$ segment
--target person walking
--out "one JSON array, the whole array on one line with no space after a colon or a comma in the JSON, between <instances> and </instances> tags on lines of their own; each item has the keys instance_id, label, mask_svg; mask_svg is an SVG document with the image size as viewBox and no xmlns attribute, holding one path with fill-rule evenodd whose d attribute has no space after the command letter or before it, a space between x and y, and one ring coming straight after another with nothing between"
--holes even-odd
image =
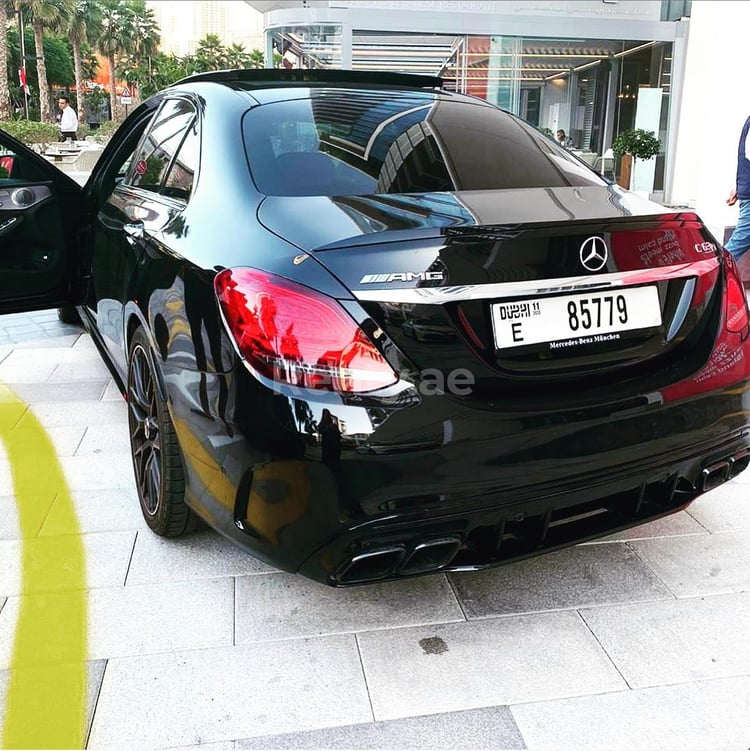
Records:
<instances>
[{"instance_id":1,"label":"person walking","mask_svg":"<svg viewBox=\"0 0 750 751\"><path fill-rule=\"evenodd\" d=\"M726 201L730 207L739 201L739 212L737 223L731 236L725 247L737 262L750 247L750 116L745 122L740 135L738 150L736 184ZM746 276L750 279L750 274L743 273L743 280ZM750 258L746 258L743 265L747 265Z\"/></svg>"},{"instance_id":2,"label":"person walking","mask_svg":"<svg viewBox=\"0 0 750 751\"><path fill-rule=\"evenodd\" d=\"M69 139L72 141L76 140L78 121L77 115L74 109L70 105L68 96L61 96L58 101L61 113L59 124L61 139L62 143Z\"/></svg>"}]
</instances>

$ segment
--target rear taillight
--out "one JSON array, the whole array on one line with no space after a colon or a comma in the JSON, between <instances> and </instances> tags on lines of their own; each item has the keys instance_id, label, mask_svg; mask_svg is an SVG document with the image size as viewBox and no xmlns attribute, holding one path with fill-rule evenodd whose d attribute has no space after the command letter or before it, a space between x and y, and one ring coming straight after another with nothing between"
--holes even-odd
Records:
<instances>
[{"instance_id":1,"label":"rear taillight","mask_svg":"<svg viewBox=\"0 0 750 751\"><path fill-rule=\"evenodd\" d=\"M336 300L303 286L274 275L248 268L222 270L215 278L215 289L225 320L241 355L251 367L261 375L280 383L314 389L348 393L370 391L397 383L398 377L363 331Z\"/></svg>"},{"instance_id":2,"label":"rear taillight","mask_svg":"<svg viewBox=\"0 0 750 751\"><path fill-rule=\"evenodd\" d=\"M747 302L744 288L737 267L727 252L726 257L727 280L726 289L726 327L728 331L735 333L743 333L747 328L749 323Z\"/></svg>"}]
</instances>

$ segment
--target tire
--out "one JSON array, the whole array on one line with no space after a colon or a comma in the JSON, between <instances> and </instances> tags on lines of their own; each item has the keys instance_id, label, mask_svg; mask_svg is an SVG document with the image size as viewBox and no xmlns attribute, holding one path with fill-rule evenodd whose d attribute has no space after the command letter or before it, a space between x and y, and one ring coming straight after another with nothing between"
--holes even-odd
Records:
<instances>
[{"instance_id":1,"label":"tire","mask_svg":"<svg viewBox=\"0 0 750 751\"><path fill-rule=\"evenodd\" d=\"M57 309L58 317L60 322L68 324L75 324L80 325L82 322L76 306L68 305Z\"/></svg>"},{"instance_id":2,"label":"tire","mask_svg":"<svg viewBox=\"0 0 750 751\"><path fill-rule=\"evenodd\" d=\"M157 383L156 366L148 339L143 329L138 328L131 341L127 380L128 418L131 448L136 485L142 513L147 524L156 534L167 537L175 537L191 532L196 528L197 518L185 503L185 480L179 444L165 401L160 398Z\"/></svg>"}]
</instances>

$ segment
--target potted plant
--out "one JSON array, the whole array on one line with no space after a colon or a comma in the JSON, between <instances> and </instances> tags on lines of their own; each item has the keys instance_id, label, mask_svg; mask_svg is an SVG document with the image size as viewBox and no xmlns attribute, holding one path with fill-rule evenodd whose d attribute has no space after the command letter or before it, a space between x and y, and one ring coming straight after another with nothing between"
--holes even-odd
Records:
<instances>
[{"instance_id":1,"label":"potted plant","mask_svg":"<svg viewBox=\"0 0 750 751\"><path fill-rule=\"evenodd\" d=\"M615 139L612 145L612 151L621 161L620 175L618 184L625 188L630 188L631 175L636 159L648 160L655 156L659 153L661 146L653 131L647 131L643 129L630 129L622 132Z\"/></svg>"}]
</instances>

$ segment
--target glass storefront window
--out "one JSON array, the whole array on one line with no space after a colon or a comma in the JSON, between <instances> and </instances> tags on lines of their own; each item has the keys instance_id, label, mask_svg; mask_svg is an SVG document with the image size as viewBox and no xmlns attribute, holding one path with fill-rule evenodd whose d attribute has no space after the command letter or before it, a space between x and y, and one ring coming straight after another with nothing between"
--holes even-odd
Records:
<instances>
[{"instance_id":1,"label":"glass storefront window","mask_svg":"<svg viewBox=\"0 0 750 751\"><path fill-rule=\"evenodd\" d=\"M315 25L282 27L270 30L273 53L273 67L310 69L321 68L340 68L342 59L341 42L341 24L327 24L325 25Z\"/></svg>"}]
</instances>

